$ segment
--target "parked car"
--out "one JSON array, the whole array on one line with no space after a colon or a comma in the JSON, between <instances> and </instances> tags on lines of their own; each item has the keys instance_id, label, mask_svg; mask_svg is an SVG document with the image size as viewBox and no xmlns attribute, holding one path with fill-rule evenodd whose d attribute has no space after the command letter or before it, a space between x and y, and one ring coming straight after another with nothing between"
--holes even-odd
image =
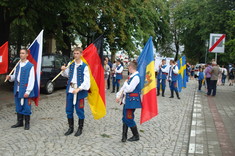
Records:
<instances>
[{"instance_id":1,"label":"parked car","mask_svg":"<svg viewBox=\"0 0 235 156\"><path fill-rule=\"evenodd\" d=\"M51 94L54 90L55 88L64 87L66 86L67 82L67 78L61 76L61 74L52 84L51 80L61 71L61 66L68 63L69 62L69 58L66 56L65 56L58 54L44 54L42 57L41 77L41 82L40 86L42 90L43 91L48 94Z\"/></svg>"},{"instance_id":2,"label":"parked car","mask_svg":"<svg viewBox=\"0 0 235 156\"><path fill-rule=\"evenodd\" d=\"M69 58L66 56L59 54L43 54L42 59L41 73L41 77L40 86L41 90L47 94L52 94L55 88L61 88L66 86L67 84L67 78L61 76L61 74L52 84L51 80L61 71L61 66L68 63L69 62ZM10 65L10 67L8 68L12 69L19 60L19 57L15 57Z\"/></svg>"}]
</instances>

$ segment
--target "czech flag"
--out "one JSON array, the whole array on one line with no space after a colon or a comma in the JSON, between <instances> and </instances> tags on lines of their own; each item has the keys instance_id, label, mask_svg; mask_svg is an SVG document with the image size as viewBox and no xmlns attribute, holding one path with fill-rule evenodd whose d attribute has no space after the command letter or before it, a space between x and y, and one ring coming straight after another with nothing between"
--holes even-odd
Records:
<instances>
[{"instance_id":1,"label":"czech flag","mask_svg":"<svg viewBox=\"0 0 235 156\"><path fill-rule=\"evenodd\" d=\"M182 57L177 61L177 65L179 70L178 79L178 89L180 93L182 89L182 88L186 88L187 77L186 76L186 57L184 56Z\"/></svg>"},{"instance_id":2,"label":"czech flag","mask_svg":"<svg viewBox=\"0 0 235 156\"><path fill-rule=\"evenodd\" d=\"M0 74L4 74L7 73L8 67L8 42L4 43L0 48Z\"/></svg>"},{"instance_id":3,"label":"czech flag","mask_svg":"<svg viewBox=\"0 0 235 156\"><path fill-rule=\"evenodd\" d=\"M142 94L142 104L141 117L140 122L141 124L149 120L154 117L158 114L158 106L156 92L156 82L154 66L154 61L153 46L152 37L150 37L143 50L138 59L138 71L140 75L140 82Z\"/></svg>"},{"instance_id":4,"label":"czech flag","mask_svg":"<svg viewBox=\"0 0 235 156\"><path fill-rule=\"evenodd\" d=\"M88 102L90 106L91 111L93 115L94 119L99 119L105 116L106 115L105 96L105 88L104 69L102 64L103 58L103 35L99 37L83 51L82 57L82 61L86 63L88 65L90 74L90 78L91 86L88 95Z\"/></svg>"},{"instance_id":5,"label":"czech flag","mask_svg":"<svg viewBox=\"0 0 235 156\"><path fill-rule=\"evenodd\" d=\"M34 65L35 77L35 82L33 91L35 96L36 97L31 98L35 103L36 106L38 106L39 99L40 93L40 85L41 67L42 57L43 39L43 30L42 30L37 37L33 42L28 49L29 53L28 57L27 59Z\"/></svg>"}]
</instances>

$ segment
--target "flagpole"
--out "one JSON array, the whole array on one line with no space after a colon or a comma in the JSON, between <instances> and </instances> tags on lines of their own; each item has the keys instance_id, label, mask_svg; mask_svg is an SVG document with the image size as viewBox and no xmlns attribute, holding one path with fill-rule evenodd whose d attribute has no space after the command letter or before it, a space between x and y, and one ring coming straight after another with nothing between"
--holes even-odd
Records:
<instances>
[{"instance_id":1,"label":"flagpole","mask_svg":"<svg viewBox=\"0 0 235 156\"><path fill-rule=\"evenodd\" d=\"M62 71L50 82L54 82L63 72L63 69ZM74 58L74 60L70 62L66 68L67 69L75 60Z\"/></svg>"},{"instance_id":2,"label":"flagpole","mask_svg":"<svg viewBox=\"0 0 235 156\"><path fill-rule=\"evenodd\" d=\"M17 66L20 62L22 60L19 60L15 66L9 74L8 76L9 76L13 73ZM4 82L8 81L7 80L6 78Z\"/></svg>"}]
</instances>

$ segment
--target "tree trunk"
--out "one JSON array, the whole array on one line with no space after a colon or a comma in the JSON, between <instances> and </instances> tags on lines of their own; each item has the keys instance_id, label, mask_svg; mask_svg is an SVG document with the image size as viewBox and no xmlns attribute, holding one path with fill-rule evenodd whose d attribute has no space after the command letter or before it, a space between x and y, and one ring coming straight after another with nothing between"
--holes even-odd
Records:
<instances>
[{"instance_id":1,"label":"tree trunk","mask_svg":"<svg viewBox=\"0 0 235 156\"><path fill-rule=\"evenodd\" d=\"M63 47L62 50L62 54L68 56L70 59L70 54L72 50L71 49L71 41L70 37L65 34L63 34L63 40L66 46L67 47Z\"/></svg>"},{"instance_id":2,"label":"tree trunk","mask_svg":"<svg viewBox=\"0 0 235 156\"><path fill-rule=\"evenodd\" d=\"M10 25L10 23L9 12L2 7L0 7L0 36L1 34L0 41L0 46L4 44L5 42L9 41Z\"/></svg>"}]
</instances>

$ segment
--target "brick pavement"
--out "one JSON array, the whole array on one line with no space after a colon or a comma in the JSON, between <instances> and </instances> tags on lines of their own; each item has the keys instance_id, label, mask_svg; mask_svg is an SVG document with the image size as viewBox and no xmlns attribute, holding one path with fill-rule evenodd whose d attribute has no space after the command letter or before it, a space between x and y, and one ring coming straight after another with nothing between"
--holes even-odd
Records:
<instances>
[{"instance_id":1,"label":"brick pavement","mask_svg":"<svg viewBox=\"0 0 235 156\"><path fill-rule=\"evenodd\" d=\"M56 94L45 96L41 99L39 107L33 107L33 113L31 117L31 127L29 131L26 131L22 128L11 129L10 126L16 123L16 117L12 103L7 105L0 101L1 108L0 111L0 132L0 156L10 156L15 155L19 156L28 155L40 155L38 156L48 155L52 156L55 155L59 156L66 155L66 156L73 155L85 156L89 155L102 156L139 155L141 156L180 155L187 155L188 151L188 145L191 123L191 118L194 96L195 87L197 87L193 81L188 84L188 88L183 90L183 93L180 93L181 100L168 98L170 95L168 87L166 91L166 97L158 97L159 109L159 115L153 119L139 126L140 109L136 111L136 119L140 133L140 141L121 143L122 123L121 119L122 115L122 107L114 102L115 95L108 92L107 90L107 114L103 119L95 120L92 117L88 104L85 105L85 114L86 116L83 135L79 137L69 136L63 136L68 127L65 111L65 97L64 90L59 90ZM130 129L128 132L128 138L132 135ZM77 118L75 118L75 126L77 122Z\"/></svg>"},{"instance_id":2,"label":"brick pavement","mask_svg":"<svg viewBox=\"0 0 235 156\"><path fill-rule=\"evenodd\" d=\"M209 96L205 96L205 90L203 87L203 92L195 92L194 104L193 109L192 120L189 145L189 156L195 155L196 156L208 156L206 155L215 156L235 156L235 125L232 123L235 123L235 87L231 86L230 88L227 83L226 86L217 86L217 94L215 97Z\"/></svg>"}]
</instances>

